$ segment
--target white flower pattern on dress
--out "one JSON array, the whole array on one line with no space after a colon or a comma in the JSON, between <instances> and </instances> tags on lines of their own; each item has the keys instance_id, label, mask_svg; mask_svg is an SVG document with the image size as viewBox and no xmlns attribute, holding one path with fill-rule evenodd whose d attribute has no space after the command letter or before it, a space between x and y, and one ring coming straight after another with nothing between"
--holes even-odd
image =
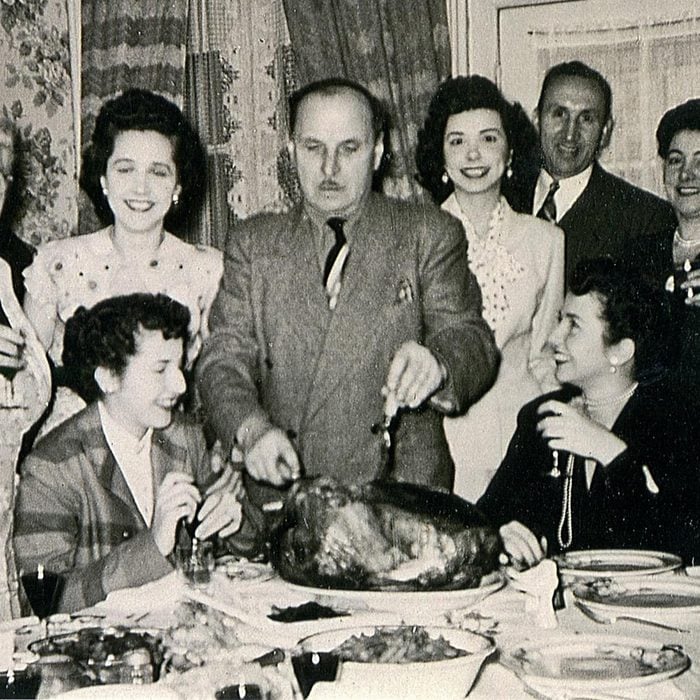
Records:
<instances>
[{"instance_id":1,"label":"white flower pattern on dress","mask_svg":"<svg viewBox=\"0 0 700 700\"><path fill-rule=\"evenodd\" d=\"M482 311L484 318L494 332L507 317L510 307L507 291L521 277L526 273L525 269L501 242L506 201L502 196L491 214L486 235L480 236L465 212L463 212L453 193L441 207L460 220L464 228L469 246L469 260L470 268L477 280L481 289L483 306Z\"/></svg>"}]
</instances>

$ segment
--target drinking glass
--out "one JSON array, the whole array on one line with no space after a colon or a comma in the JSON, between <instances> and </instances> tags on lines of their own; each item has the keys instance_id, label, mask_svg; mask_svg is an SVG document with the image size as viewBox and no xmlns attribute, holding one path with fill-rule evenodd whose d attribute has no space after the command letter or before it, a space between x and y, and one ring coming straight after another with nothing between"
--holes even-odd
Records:
<instances>
[{"instance_id":1,"label":"drinking glass","mask_svg":"<svg viewBox=\"0 0 700 700\"><path fill-rule=\"evenodd\" d=\"M203 541L193 538L190 543L180 543L176 548L175 556L177 569L183 576L186 582L196 588L206 586L211 581L211 574L215 567L213 543L209 541Z\"/></svg>"},{"instance_id":2,"label":"drinking glass","mask_svg":"<svg viewBox=\"0 0 700 700\"><path fill-rule=\"evenodd\" d=\"M47 570L40 563L35 571L27 572L20 572L20 576L23 587L34 614L43 621L54 612L60 593L63 578L58 574Z\"/></svg>"}]
</instances>

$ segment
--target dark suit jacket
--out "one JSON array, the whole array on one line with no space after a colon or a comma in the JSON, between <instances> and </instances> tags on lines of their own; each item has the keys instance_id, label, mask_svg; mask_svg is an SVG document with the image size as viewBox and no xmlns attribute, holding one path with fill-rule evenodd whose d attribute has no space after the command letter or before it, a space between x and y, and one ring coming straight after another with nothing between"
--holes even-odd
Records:
<instances>
[{"instance_id":1,"label":"dark suit jacket","mask_svg":"<svg viewBox=\"0 0 700 700\"><path fill-rule=\"evenodd\" d=\"M618 417L611 431L627 444L627 449L606 467L597 466L589 491L585 486L584 460L576 458L572 497L573 537L572 549L615 548L652 549L677 553L688 561L700 555L698 492L700 484L694 424L694 419L682 398L678 397L663 382L640 386ZM538 406L549 398L567 402L574 392L569 388L539 398L524 407L519 414L518 426L502 464L478 505L497 526L517 519L539 537L546 536L550 553L559 552L557 532L562 510L564 473L568 454L559 454L559 474L554 474L552 452L536 430ZM647 468L658 488L658 494L651 491L643 466Z\"/></svg>"},{"instance_id":2,"label":"dark suit jacket","mask_svg":"<svg viewBox=\"0 0 700 700\"><path fill-rule=\"evenodd\" d=\"M625 261L656 277L667 264L663 259L663 251L654 243L672 234L676 226L676 218L670 205L663 200L607 172L596 161L588 185L557 225L565 231L565 271L567 283L578 261L587 258L606 256ZM536 179L527 183L518 195L514 208L525 213L532 213Z\"/></svg>"},{"instance_id":3,"label":"dark suit jacket","mask_svg":"<svg viewBox=\"0 0 700 700\"><path fill-rule=\"evenodd\" d=\"M463 411L487 389L494 377L498 357L491 331L481 316L481 293L468 267L464 234L458 222L431 205L408 205L373 194L356 222L337 307L331 312L323 289L311 221L300 206L287 214L254 217L233 230L227 245L223 283L210 315L210 334L196 368L203 405L223 444L229 448L242 421L255 414L291 433L307 475L326 474L346 482L366 481L376 477L382 464L381 437L371 432L371 426L382 418L383 399L380 393L393 355L405 341L414 340L426 345L446 366L450 381L427 406L401 414L396 432L395 468L391 476L400 480L446 488L452 487L453 470L438 411ZM249 493L258 501L281 497L279 492L263 494L257 484L249 484Z\"/></svg>"},{"instance_id":4,"label":"dark suit jacket","mask_svg":"<svg viewBox=\"0 0 700 700\"><path fill-rule=\"evenodd\" d=\"M40 562L49 570L64 574L65 580L58 610L69 612L98 603L112 590L141 585L173 570L171 564L159 551L104 437L96 403L92 404L44 437L23 463L15 510L14 544L18 568L34 571ZM154 494L167 472L179 471L194 475L196 483L205 483L211 475L201 430L175 413L172 424L166 429L154 431L151 452Z\"/></svg>"}]
</instances>

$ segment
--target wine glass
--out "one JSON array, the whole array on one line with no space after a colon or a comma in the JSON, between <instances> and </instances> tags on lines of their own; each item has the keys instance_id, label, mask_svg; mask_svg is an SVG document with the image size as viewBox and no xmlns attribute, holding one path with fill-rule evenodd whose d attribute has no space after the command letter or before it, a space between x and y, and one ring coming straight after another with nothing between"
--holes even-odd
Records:
<instances>
[{"instance_id":1,"label":"wine glass","mask_svg":"<svg viewBox=\"0 0 700 700\"><path fill-rule=\"evenodd\" d=\"M20 578L25 592L33 612L45 624L46 618L54 612L61 591L62 577L58 574L47 570L40 563L35 571L27 572L20 572Z\"/></svg>"}]
</instances>

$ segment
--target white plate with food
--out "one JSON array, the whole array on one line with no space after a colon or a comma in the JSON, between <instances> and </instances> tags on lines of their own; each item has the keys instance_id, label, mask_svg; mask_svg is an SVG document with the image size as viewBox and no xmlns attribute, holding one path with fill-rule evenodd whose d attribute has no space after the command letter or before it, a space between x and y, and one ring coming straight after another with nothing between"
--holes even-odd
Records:
<instances>
[{"instance_id":1,"label":"white plate with food","mask_svg":"<svg viewBox=\"0 0 700 700\"><path fill-rule=\"evenodd\" d=\"M678 556L668 553L654 551L623 549L593 550L570 551L553 557L558 562L559 573L569 582L583 579L588 580L596 578L615 578L631 576L651 576L676 571L682 569L682 560Z\"/></svg>"},{"instance_id":2,"label":"white plate with food","mask_svg":"<svg viewBox=\"0 0 700 700\"><path fill-rule=\"evenodd\" d=\"M496 650L493 639L468 631L444 627L398 625L394 626L371 626L332 630L309 636L300 642L302 650L308 652L330 652L338 655L340 662L334 696L343 698L392 697L406 697L408 691L411 697L448 699L463 698L470 690L484 661Z\"/></svg>"},{"instance_id":3,"label":"white plate with food","mask_svg":"<svg viewBox=\"0 0 700 700\"><path fill-rule=\"evenodd\" d=\"M635 615L659 617L674 617L700 613L700 581L683 576L657 577L610 579L601 579L591 582L575 584L573 588L574 597L582 604L595 612L611 617L618 615Z\"/></svg>"},{"instance_id":4,"label":"white plate with food","mask_svg":"<svg viewBox=\"0 0 700 700\"><path fill-rule=\"evenodd\" d=\"M453 610L469 608L503 587L507 581L501 571L497 571L484 577L479 587L453 590L415 591L369 591L317 588L288 583L292 589L316 597L337 599L348 605L357 609L396 613L406 617L428 615L438 615Z\"/></svg>"},{"instance_id":5,"label":"white plate with food","mask_svg":"<svg viewBox=\"0 0 700 700\"><path fill-rule=\"evenodd\" d=\"M685 671L690 666L690 659L681 647L661 645L649 639L600 635L572 635L545 641L523 643L501 655L501 662L518 676L529 688L547 696L554 692L559 697L563 691L573 691L583 693L626 691L630 688L654 684L671 678Z\"/></svg>"}]
</instances>

